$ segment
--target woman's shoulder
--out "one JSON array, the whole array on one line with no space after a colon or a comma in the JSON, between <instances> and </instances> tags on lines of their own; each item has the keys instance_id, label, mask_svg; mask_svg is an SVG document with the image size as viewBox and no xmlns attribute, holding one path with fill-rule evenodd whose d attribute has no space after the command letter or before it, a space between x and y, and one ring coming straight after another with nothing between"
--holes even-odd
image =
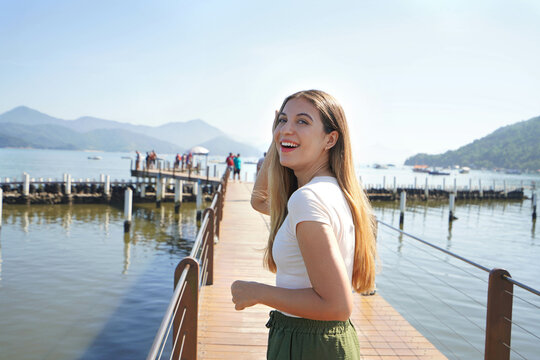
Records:
<instances>
[{"instance_id":1,"label":"woman's shoulder","mask_svg":"<svg viewBox=\"0 0 540 360\"><path fill-rule=\"evenodd\" d=\"M329 196L334 196L340 194L341 190L337 182L336 178L329 176L322 176L312 179L310 182L296 190L291 196L289 200L289 203L303 202L308 201L323 202L323 200Z\"/></svg>"}]
</instances>

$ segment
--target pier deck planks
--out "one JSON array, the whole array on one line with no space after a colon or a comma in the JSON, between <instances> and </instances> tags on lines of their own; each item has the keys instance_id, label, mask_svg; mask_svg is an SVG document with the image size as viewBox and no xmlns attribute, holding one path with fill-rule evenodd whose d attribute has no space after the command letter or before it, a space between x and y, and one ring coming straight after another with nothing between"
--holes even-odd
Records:
<instances>
[{"instance_id":1,"label":"pier deck planks","mask_svg":"<svg viewBox=\"0 0 540 360\"><path fill-rule=\"evenodd\" d=\"M270 308L259 305L237 312L231 300L230 286L233 281L238 279L258 281L274 285L274 275L264 269L262 263L263 251L268 235L269 218L253 210L249 203L252 184L240 183L230 181L227 188L219 243L215 246L214 269L214 284L201 289L198 336L198 359L265 359L268 330L265 326ZM363 297L355 294L355 303L352 318L358 333L363 360L419 359L423 360L446 359L442 354L379 295Z\"/></svg>"}]
</instances>

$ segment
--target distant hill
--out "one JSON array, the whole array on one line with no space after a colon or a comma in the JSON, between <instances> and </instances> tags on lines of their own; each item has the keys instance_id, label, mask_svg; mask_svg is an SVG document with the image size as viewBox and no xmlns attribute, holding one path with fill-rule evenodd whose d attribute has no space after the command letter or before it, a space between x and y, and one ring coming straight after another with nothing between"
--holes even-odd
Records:
<instances>
[{"instance_id":1,"label":"distant hill","mask_svg":"<svg viewBox=\"0 0 540 360\"><path fill-rule=\"evenodd\" d=\"M196 145L202 145L210 149L212 155L224 155L231 151L241 148L247 156L258 156L260 152L249 145L238 143L228 137L223 131L198 119L185 122L172 122L156 127L136 125L86 116L73 120L67 120L56 118L24 106L20 106L0 115L0 124L2 131L0 138L0 147L27 147L34 148L92 150L115 151L153 150L169 153L182 152ZM221 152L216 149L227 149Z\"/></svg>"},{"instance_id":2,"label":"distant hill","mask_svg":"<svg viewBox=\"0 0 540 360\"><path fill-rule=\"evenodd\" d=\"M0 147L24 147L50 149L75 150L92 150L115 151L123 151L127 152L139 149L154 149L159 152L171 153L184 151L184 149L176 145L147 136L131 132L126 130L110 129L94 130L83 134L62 126L48 124L38 125L21 125L10 123L1 124L3 135L12 140L8 142L0 138Z\"/></svg>"},{"instance_id":3,"label":"distant hill","mask_svg":"<svg viewBox=\"0 0 540 360\"><path fill-rule=\"evenodd\" d=\"M224 136L220 136L201 144L205 148L209 149L211 154L229 155L229 151L235 154L241 153L241 157L260 157L263 153L257 149L249 145L235 141L228 137Z\"/></svg>"},{"instance_id":4,"label":"distant hill","mask_svg":"<svg viewBox=\"0 0 540 360\"><path fill-rule=\"evenodd\" d=\"M540 116L524 121L503 127L486 136L456 150L436 155L430 155L422 153L412 156L405 161L405 165L411 165L420 164L443 167L455 165L468 166L472 168L498 168L528 170L535 170L540 169Z\"/></svg>"}]
</instances>

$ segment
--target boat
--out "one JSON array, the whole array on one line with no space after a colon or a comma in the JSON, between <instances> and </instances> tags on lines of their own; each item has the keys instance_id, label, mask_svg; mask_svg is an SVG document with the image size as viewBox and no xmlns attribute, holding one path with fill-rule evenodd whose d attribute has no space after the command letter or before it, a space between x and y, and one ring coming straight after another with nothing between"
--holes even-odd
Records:
<instances>
[{"instance_id":1,"label":"boat","mask_svg":"<svg viewBox=\"0 0 540 360\"><path fill-rule=\"evenodd\" d=\"M129 156L123 156L120 158L125 159L133 159Z\"/></svg>"},{"instance_id":2,"label":"boat","mask_svg":"<svg viewBox=\"0 0 540 360\"><path fill-rule=\"evenodd\" d=\"M414 171L412 172L429 173L430 169L429 171L428 165L414 165L412 170Z\"/></svg>"},{"instance_id":3,"label":"boat","mask_svg":"<svg viewBox=\"0 0 540 360\"><path fill-rule=\"evenodd\" d=\"M428 173L431 175L450 175L450 173L449 172L445 172L437 170L434 169L434 170L429 171Z\"/></svg>"},{"instance_id":4,"label":"boat","mask_svg":"<svg viewBox=\"0 0 540 360\"><path fill-rule=\"evenodd\" d=\"M103 158L100 156L88 156L88 159L91 160L100 160Z\"/></svg>"},{"instance_id":5,"label":"boat","mask_svg":"<svg viewBox=\"0 0 540 360\"><path fill-rule=\"evenodd\" d=\"M504 171L506 172L504 173L509 174L513 174L517 175L521 174L521 171L517 169L508 169Z\"/></svg>"},{"instance_id":6,"label":"boat","mask_svg":"<svg viewBox=\"0 0 540 360\"><path fill-rule=\"evenodd\" d=\"M387 169L388 167L386 165L382 164L377 164L377 163L373 165L374 168L379 169Z\"/></svg>"},{"instance_id":7,"label":"boat","mask_svg":"<svg viewBox=\"0 0 540 360\"><path fill-rule=\"evenodd\" d=\"M462 167L459 171L460 174L468 174L470 172L470 168L468 167Z\"/></svg>"}]
</instances>

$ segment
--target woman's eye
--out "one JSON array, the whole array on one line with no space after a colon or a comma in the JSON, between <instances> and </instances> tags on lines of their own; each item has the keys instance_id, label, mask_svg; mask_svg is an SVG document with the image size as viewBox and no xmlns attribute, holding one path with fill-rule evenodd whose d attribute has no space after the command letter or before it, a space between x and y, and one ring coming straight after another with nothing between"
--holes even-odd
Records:
<instances>
[{"instance_id":1,"label":"woman's eye","mask_svg":"<svg viewBox=\"0 0 540 360\"><path fill-rule=\"evenodd\" d=\"M300 124L307 124L309 123L305 120L301 119L298 121Z\"/></svg>"},{"instance_id":2,"label":"woman's eye","mask_svg":"<svg viewBox=\"0 0 540 360\"><path fill-rule=\"evenodd\" d=\"M287 119L285 118L279 118L278 121L278 123L283 123L287 121Z\"/></svg>"}]
</instances>

